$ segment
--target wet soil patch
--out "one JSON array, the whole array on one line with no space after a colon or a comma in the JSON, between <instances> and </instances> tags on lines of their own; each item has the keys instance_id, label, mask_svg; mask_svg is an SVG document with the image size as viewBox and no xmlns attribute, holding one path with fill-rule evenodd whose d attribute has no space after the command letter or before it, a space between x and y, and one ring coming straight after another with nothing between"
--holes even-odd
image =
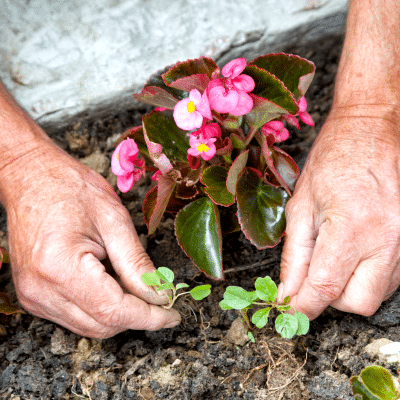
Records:
<instances>
[{"instance_id":1,"label":"wet soil patch","mask_svg":"<svg viewBox=\"0 0 400 400\"><path fill-rule=\"evenodd\" d=\"M400 294L393 296L374 317L368 318L343 313L329 308L311 324L310 332L304 337L287 340L278 337L271 325L254 333L256 344L248 341L237 311L222 311L218 304L227 285L239 285L247 289L253 288L255 277L269 275L278 283L282 242L273 249L259 251L247 241L240 232L224 237L223 255L226 280L222 283L210 281L197 270L179 247L174 236L172 218L165 216L155 234L148 238L140 207L151 182L150 175L131 192L119 195L130 212L141 240L156 267L166 266L174 270L179 282L185 282L190 285L212 283L213 289L212 296L199 303L192 301L178 302L177 306L183 315L183 323L176 328L154 332L128 331L109 339L95 340L82 337L48 321L27 314L8 316L0 315L0 399L43 399L166 399L170 400L199 399L252 399L287 400L352 399L348 378L377 360L373 353L366 350L366 346L374 340L381 338L400 340L398 305ZM302 126L301 132L291 128L291 138L281 146L302 166L309 150L330 109L333 95L335 75L344 37L330 37L307 46L286 48L281 50L308 58L316 64L317 70L315 78L307 94L310 113L316 123L315 127ZM91 123L78 121L75 125L51 137L65 150L106 177L115 188L116 183L109 167L115 139L126 129L140 124L142 115L152 109L145 107L138 110L129 110ZM9 271L6 265L0 273L0 291L5 291L15 298ZM7 246L7 232L4 209L0 211L0 246Z\"/></svg>"}]
</instances>

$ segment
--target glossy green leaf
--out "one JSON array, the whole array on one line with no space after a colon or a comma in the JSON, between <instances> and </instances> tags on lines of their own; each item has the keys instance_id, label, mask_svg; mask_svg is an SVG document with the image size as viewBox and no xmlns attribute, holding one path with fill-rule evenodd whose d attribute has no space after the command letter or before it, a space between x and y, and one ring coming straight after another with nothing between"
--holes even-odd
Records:
<instances>
[{"instance_id":1,"label":"glossy green leaf","mask_svg":"<svg viewBox=\"0 0 400 400\"><path fill-rule=\"evenodd\" d=\"M285 230L286 223L284 210L288 199L288 195L284 190L262 182L256 172L250 169L246 168L237 183L236 192L239 222L245 235L258 249L262 249L275 246L280 240Z\"/></svg>"},{"instance_id":2,"label":"glossy green leaf","mask_svg":"<svg viewBox=\"0 0 400 400\"><path fill-rule=\"evenodd\" d=\"M219 213L217 206L207 197L203 197L189 204L179 211L175 220L175 231L178 242L184 251L193 261L199 269L209 276L215 279L223 279L222 256L222 238Z\"/></svg>"},{"instance_id":3,"label":"glossy green leaf","mask_svg":"<svg viewBox=\"0 0 400 400\"><path fill-rule=\"evenodd\" d=\"M228 286L224 295L224 299L226 304L230 307L234 309L240 310L245 308L253 304L254 295L242 288L237 286Z\"/></svg>"},{"instance_id":4,"label":"glossy green leaf","mask_svg":"<svg viewBox=\"0 0 400 400\"><path fill-rule=\"evenodd\" d=\"M281 314L276 318L275 322L275 326L277 331L283 338L292 339L296 333L298 328L298 321L296 317L290 314L286 313L282 314Z\"/></svg>"},{"instance_id":5,"label":"glossy green leaf","mask_svg":"<svg viewBox=\"0 0 400 400\"><path fill-rule=\"evenodd\" d=\"M353 394L353 396L354 394L356 399L365 400L382 400L372 394L365 386L360 380L358 376L354 376L350 378L350 382Z\"/></svg>"},{"instance_id":6,"label":"glossy green leaf","mask_svg":"<svg viewBox=\"0 0 400 400\"><path fill-rule=\"evenodd\" d=\"M296 310L294 315L297 319L298 323L298 328L296 332L296 335L304 335L309 331L310 323L309 319L308 318L305 314L301 313Z\"/></svg>"},{"instance_id":7,"label":"glossy green leaf","mask_svg":"<svg viewBox=\"0 0 400 400\"><path fill-rule=\"evenodd\" d=\"M392 375L385 368L378 366L371 366L364 369L359 376L365 386L371 393L377 397L382 400L392 400L398 398Z\"/></svg>"},{"instance_id":8,"label":"glossy green leaf","mask_svg":"<svg viewBox=\"0 0 400 400\"><path fill-rule=\"evenodd\" d=\"M162 146L162 153L166 155L166 156L172 164L178 162L187 163L187 151L190 147L188 138L186 135L187 132L178 128L174 120L172 112L168 111L153 111L143 117L144 136L147 136L148 140ZM153 159L154 162L157 166L157 160ZM150 156L154 158L151 153Z\"/></svg>"},{"instance_id":9,"label":"glossy green leaf","mask_svg":"<svg viewBox=\"0 0 400 400\"><path fill-rule=\"evenodd\" d=\"M277 54L270 54L258 57L249 64L249 67L253 65L269 72L278 78L285 86L289 91L293 93L297 100L305 94L315 74L315 65L310 61L295 55L280 53Z\"/></svg>"},{"instance_id":10,"label":"glossy green leaf","mask_svg":"<svg viewBox=\"0 0 400 400\"><path fill-rule=\"evenodd\" d=\"M206 89L214 71L218 70L218 66L211 58L201 57L198 59L189 60L178 63L162 75L163 80L166 85L189 92L193 89L197 89L202 93Z\"/></svg>"},{"instance_id":11,"label":"glossy green leaf","mask_svg":"<svg viewBox=\"0 0 400 400\"><path fill-rule=\"evenodd\" d=\"M191 290L190 293L194 300L201 300L210 295L211 291L211 285L207 284L209 285L204 285L198 286Z\"/></svg>"},{"instance_id":12,"label":"glossy green leaf","mask_svg":"<svg viewBox=\"0 0 400 400\"><path fill-rule=\"evenodd\" d=\"M166 282L173 283L174 279L174 275L173 271L168 268L164 267L159 267L155 272L158 277Z\"/></svg>"},{"instance_id":13,"label":"glossy green leaf","mask_svg":"<svg viewBox=\"0 0 400 400\"><path fill-rule=\"evenodd\" d=\"M161 285L161 281L159 276L154 272L150 273L144 273L141 275L141 279L146 285L153 286L159 286Z\"/></svg>"},{"instance_id":14,"label":"glossy green leaf","mask_svg":"<svg viewBox=\"0 0 400 400\"><path fill-rule=\"evenodd\" d=\"M206 194L210 197L213 202L219 205L228 206L232 205L234 202L234 196L230 193L228 191L226 183L228 174L228 169L222 166L216 165L212 165L203 171L200 177L200 181L205 185L205 190Z\"/></svg>"},{"instance_id":15,"label":"glossy green leaf","mask_svg":"<svg viewBox=\"0 0 400 400\"><path fill-rule=\"evenodd\" d=\"M177 290L189 287L189 285L185 283L180 283L176 285L176 290Z\"/></svg>"},{"instance_id":16,"label":"glossy green leaf","mask_svg":"<svg viewBox=\"0 0 400 400\"><path fill-rule=\"evenodd\" d=\"M249 150L246 150L246 151L242 153L238 156L236 158L229 169L228 175L226 181L226 185L227 189L232 195L236 195L236 185L239 177L243 172L248 160Z\"/></svg>"},{"instance_id":17,"label":"glossy green leaf","mask_svg":"<svg viewBox=\"0 0 400 400\"><path fill-rule=\"evenodd\" d=\"M263 278L260 277L256 279L255 286L258 297L262 300L269 302L275 301L277 297L278 291L277 287L274 281L268 276L267 276Z\"/></svg>"},{"instance_id":18,"label":"glossy green leaf","mask_svg":"<svg viewBox=\"0 0 400 400\"><path fill-rule=\"evenodd\" d=\"M177 102L187 97L188 93L184 91L167 86L163 80L162 76L169 67L152 75L148 81L144 86L141 92L134 94L135 99L142 102L158 107L173 109Z\"/></svg>"},{"instance_id":19,"label":"glossy green leaf","mask_svg":"<svg viewBox=\"0 0 400 400\"><path fill-rule=\"evenodd\" d=\"M269 307L267 308L261 309L254 313L252 317L252 323L257 326L256 327L260 329L264 327L268 322L268 318L271 307Z\"/></svg>"}]
</instances>

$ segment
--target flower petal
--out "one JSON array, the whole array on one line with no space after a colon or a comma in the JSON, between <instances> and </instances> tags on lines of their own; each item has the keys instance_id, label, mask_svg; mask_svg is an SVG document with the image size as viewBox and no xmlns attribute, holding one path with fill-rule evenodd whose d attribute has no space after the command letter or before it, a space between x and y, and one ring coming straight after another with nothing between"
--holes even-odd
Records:
<instances>
[{"instance_id":1,"label":"flower petal","mask_svg":"<svg viewBox=\"0 0 400 400\"><path fill-rule=\"evenodd\" d=\"M208 147L209 147L207 151L206 152L202 152L201 155L202 158L207 161L214 157L216 152L216 148L214 144L212 143L208 143ZM216 140L215 138L214 140Z\"/></svg>"},{"instance_id":2,"label":"flower petal","mask_svg":"<svg viewBox=\"0 0 400 400\"><path fill-rule=\"evenodd\" d=\"M118 157L119 157L119 151L121 147L122 143L122 141L116 148L113 153L111 161L111 167L113 174L117 175L121 175L126 173L126 171L121 168L123 167L120 166Z\"/></svg>"},{"instance_id":3,"label":"flower petal","mask_svg":"<svg viewBox=\"0 0 400 400\"><path fill-rule=\"evenodd\" d=\"M239 99L237 104L235 108L230 111L229 112L233 115L237 116L241 116L246 114L252 110L253 106L253 101L252 99L246 92L242 91L237 91L239 96Z\"/></svg>"},{"instance_id":4,"label":"flower petal","mask_svg":"<svg viewBox=\"0 0 400 400\"><path fill-rule=\"evenodd\" d=\"M210 90L209 95L209 101L211 108L220 113L229 113L237 106L239 99L239 95L236 90L227 90L223 87L217 86Z\"/></svg>"},{"instance_id":5,"label":"flower petal","mask_svg":"<svg viewBox=\"0 0 400 400\"><path fill-rule=\"evenodd\" d=\"M250 76L243 74L242 74L233 79L232 82L233 86L234 85L236 89L241 90L246 92L250 92L255 89L255 84L254 80Z\"/></svg>"},{"instance_id":6,"label":"flower petal","mask_svg":"<svg viewBox=\"0 0 400 400\"><path fill-rule=\"evenodd\" d=\"M208 123L203 129L203 136L205 139L216 138L221 137L221 129L218 123Z\"/></svg>"},{"instance_id":7,"label":"flower petal","mask_svg":"<svg viewBox=\"0 0 400 400\"><path fill-rule=\"evenodd\" d=\"M300 119L306 124L312 126L316 125L315 124L312 118L308 112L300 112L299 115Z\"/></svg>"},{"instance_id":8,"label":"flower petal","mask_svg":"<svg viewBox=\"0 0 400 400\"><path fill-rule=\"evenodd\" d=\"M289 114L285 114L283 117L289 124L294 126L298 129L300 130L300 126L297 118L296 117L296 116Z\"/></svg>"},{"instance_id":9,"label":"flower petal","mask_svg":"<svg viewBox=\"0 0 400 400\"><path fill-rule=\"evenodd\" d=\"M133 139L128 138L121 143L122 145L119 151L119 163L122 169L128 172L132 172L134 169L134 162L136 159L139 151L138 147Z\"/></svg>"},{"instance_id":10,"label":"flower petal","mask_svg":"<svg viewBox=\"0 0 400 400\"><path fill-rule=\"evenodd\" d=\"M307 103L305 97L303 97L305 96L301 97L297 103L297 104L299 108L299 113L301 112L305 112L307 108Z\"/></svg>"},{"instance_id":11,"label":"flower petal","mask_svg":"<svg viewBox=\"0 0 400 400\"><path fill-rule=\"evenodd\" d=\"M196 106L201 100L201 93L196 89L192 89L189 94L189 100L194 102Z\"/></svg>"},{"instance_id":12,"label":"flower petal","mask_svg":"<svg viewBox=\"0 0 400 400\"><path fill-rule=\"evenodd\" d=\"M211 110L208 97L207 95L207 91L204 91L203 96L202 94L200 101L196 104L195 102L196 109L202 116L207 118L208 119L212 120L213 116L212 118Z\"/></svg>"},{"instance_id":13,"label":"flower petal","mask_svg":"<svg viewBox=\"0 0 400 400\"><path fill-rule=\"evenodd\" d=\"M117 176L117 185L120 191L124 193L128 192L133 186L134 184L134 174L131 172L125 173L127 174Z\"/></svg>"},{"instance_id":14,"label":"flower petal","mask_svg":"<svg viewBox=\"0 0 400 400\"><path fill-rule=\"evenodd\" d=\"M247 62L245 58L238 58L231 61L224 66L222 70L222 75L225 77L230 77L233 79L237 77L245 68L247 64Z\"/></svg>"}]
</instances>

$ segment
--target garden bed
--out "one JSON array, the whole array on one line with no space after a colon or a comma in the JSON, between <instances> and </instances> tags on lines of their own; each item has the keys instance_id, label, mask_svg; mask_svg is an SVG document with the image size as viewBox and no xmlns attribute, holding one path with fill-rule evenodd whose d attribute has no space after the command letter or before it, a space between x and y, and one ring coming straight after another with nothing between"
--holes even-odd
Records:
<instances>
[{"instance_id":1,"label":"garden bed","mask_svg":"<svg viewBox=\"0 0 400 400\"><path fill-rule=\"evenodd\" d=\"M255 277L269 275L278 283L282 242L273 249L259 251L247 241L241 232L225 236L223 249L225 282L210 281L198 271L177 244L173 230L173 219L165 215L155 234L148 238L141 210L143 200L151 180L151 173L130 192L120 196L130 212L141 240L156 267L165 266L174 270L178 282L186 282L192 287L196 284L213 284L212 295L200 302L178 300L177 307L183 314L182 324L175 328L155 332L127 331L109 339L95 340L84 338L48 321L26 314L8 316L0 315L0 399L43 399L174 399L264 399L271 400L352 399L348 378L376 360L364 349L373 339L384 338L400 341L400 333L398 329L397 296L388 301L375 317L367 318L348 314L329 308L312 323L308 335L290 340L281 339L270 324L260 331L254 330L255 344L247 340L237 311L222 311L218 304L226 287L230 285L239 285L248 290L253 288ZM343 37L330 37L308 46L281 50L308 58L316 64L316 75L307 94L308 109L316 124L315 128L302 125L301 131L290 129L291 137L280 146L302 165L309 150L330 109L333 95L334 83ZM142 115L150 109L146 107L140 110L130 110L93 123L79 122L53 137L56 142L76 158L97 170L115 186L115 178L110 172L110 159L113 149L113 140L126 129L140 124ZM0 290L14 296L8 265L2 267L0 278ZM4 210L0 211L0 246L7 246L7 234Z\"/></svg>"}]
</instances>

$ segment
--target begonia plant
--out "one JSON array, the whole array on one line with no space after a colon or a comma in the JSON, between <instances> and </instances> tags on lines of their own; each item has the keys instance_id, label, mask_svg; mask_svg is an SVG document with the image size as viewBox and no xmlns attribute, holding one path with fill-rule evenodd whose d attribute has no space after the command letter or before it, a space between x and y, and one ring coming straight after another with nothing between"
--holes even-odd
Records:
<instances>
[{"instance_id":1,"label":"begonia plant","mask_svg":"<svg viewBox=\"0 0 400 400\"><path fill-rule=\"evenodd\" d=\"M221 69L212 59L203 57L178 63L152 75L139 94L133 94L136 100L155 106L155 110L144 116L142 125L122 133L112 157L112 170L117 176L117 185L121 192L127 192L149 170L154 172L152 178L157 184L147 192L143 205L144 219L150 235L155 232L165 212L175 216L175 232L179 245L200 270L214 279L223 279L222 242L224 234L242 230L247 239L259 249L274 247L281 239L285 230L285 206L292 193L300 171L293 159L275 144L286 140L290 134L284 123L300 128L299 121L313 126L313 120L306 110L307 104L304 96L314 76L315 68L313 63L298 56L279 53L264 55L248 63L244 58L233 59Z\"/></svg>"}]
</instances>

